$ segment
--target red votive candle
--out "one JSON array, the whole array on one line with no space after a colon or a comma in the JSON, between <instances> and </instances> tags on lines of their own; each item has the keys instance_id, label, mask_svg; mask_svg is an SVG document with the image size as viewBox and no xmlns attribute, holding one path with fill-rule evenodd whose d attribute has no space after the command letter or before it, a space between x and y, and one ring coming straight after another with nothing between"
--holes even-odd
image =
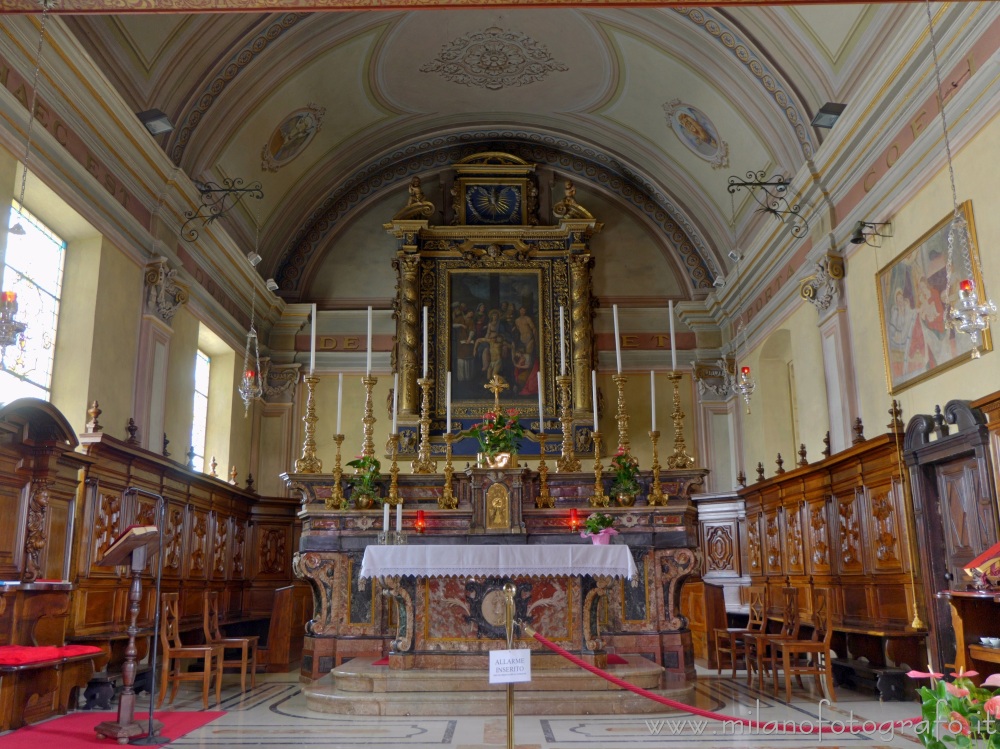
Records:
<instances>
[{"instance_id":1,"label":"red votive candle","mask_svg":"<svg viewBox=\"0 0 1000 749\"><path fill-rule=\"evenodd\" d=\"M419 510L418 509L414 526L418 533L422 533L426 528L425 514L423 510Z\"/></svg>"},{"instance_id":2,"label":"red votive candle","mask_svg":"<svg viewBox=\"0 0 1000 749\"><path fill-rule=\"evenodd\" d=\"M750 367L748 366L743 366L741 369L741 374L745 377L749 376L750 374Z\"/></svg>"},{"instance_id":3,"label":"red votive candle","mask_svg":"<svg viewBox=\"0 0 1000 749\"><path fill-rule=\"evenodd\" d=\"M570 513L570 521L571 529L575 531L579 526L579 517L577 508L571 508Z\"/></svg>"},{"instance_id":4,"label":"red votive candle","mask_svg":"<svg viewBox=\"0 0 1000 749\"><path fill-rule=\"evenodd\" d=\"M250 380L254 379L255 375L255 371L253 370L247 370L245 373L245 379L250 379Z\"/></svg>"},{"instance_id":5,"label":"red votive candle","mask_svg":"<svg viewBox=\"0 0 1000 749\"><path fill-rule=\"evenodd\" d=\"M12 304L16 302L17 295L16 292L10 291L6 291L1 293L0 297L5 304Z\"/></svg>"},{"instance_id":6,"label":"red votive candle","mask_svg":"<svg viewBox=\"0 0 1000 749\"><path fill-rule=\"evenodd\" d=\"M960 282L960 291L968 293L972 291L972 281L969 279L965 279Z\"/></svg>"}]
</instances>

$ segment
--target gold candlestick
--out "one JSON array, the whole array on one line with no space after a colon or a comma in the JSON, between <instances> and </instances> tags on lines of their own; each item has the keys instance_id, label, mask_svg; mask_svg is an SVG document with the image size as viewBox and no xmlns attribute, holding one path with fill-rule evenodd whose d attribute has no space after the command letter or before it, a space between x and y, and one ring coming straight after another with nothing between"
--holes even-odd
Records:
<instances>
[{"instance_id":1,"label":"gold candlestick","mask_svg":"<svg viewBox=\"0 0 1000 749\"><path fill-rule=\"evenodd\" d=\"M666 462L669 469L685 469L694 465L695 459L687 454L685 440L683 434L683 427L685 415L680 404L679 383L682 377L681 373L673 371L666 375L673 385L673 407L672 416L674 427L674 453L667 458Z\"/></svg>"},{"instance_id":2,"label":"gold candlestick","mask_svg":"<svg viewBox=\"0 0 1000 749\"><path fill-rule=\"evenodd\" d=\"M445 434L446 448L446 464L444 470L444 486L442 496L438 498L438 507L441 509L456 509L458 504L457 498L454 496L452 486L453 469L452 462L452 444L454 440L454 435L449 431Z\"/></svg>"},{"instance_id":3,"label":"gold candlestick","mask_svg":"<svg viewBox=\"0 0 1000 749\"><path fill-rule=\"evenodd\" d=\"M387 505L394 506L402 503L402 499L399 494L398 487L398 477L399 471L397 457L399 442L399 433L390 435L391 453L390 484L389 493L386 500Z\"/></svg>"},{"instance_id":4,"label":"gold candlestick","mask_svg":"<svg viewBox=\"0 0 1000 749\"><path fill-rule=\"evenodd\" d=\"M331 496L327 498L325 502L327 509L343 509L346 501L341 486L342 475L341 454L341 447L344 440L344 434L332 435L336 445L336 454L334 472L334 482Z\"/></svg>"},{"instance_id":5,"label":"gold candlestick","mask_svg":"<svg viewBox=\"0 0 1000 749\"><path fill-rule=\"evenodd\" d=\"M617 388L617 412L616 417L618 432L618 451L621 453L630 453L629 424L629 418L626 407L624 392L624 386L627 381L627 376L620 374L611 376Z\"/></svg>"},{"instance_id":6,"label":"gold candlestick","mask_svg":"<svg viewBox=\"0 0 1000 749\"><path fill-rule=\"evenodd\" d=\"M548 437L542 430L537 436L540 446L540 460L538 468L540 487L539 493L536 498L535 503L537 508L554 508L555 503L553 498L549 492L547 481L548 468L545 461L545 447ZM544 420L540 420L540 428L544 429Z\"/></svg>"},{"instance_id":7,"label":"gold candlestick","mask_svg":"<svg viewBox=\"0 0 1000 749\"><path fill-rule=\"evenodd\" d=\"M430 388L434 382L432 378L425 377L416 380L422 391L421 416L419 421L421 436L417 458L411 462L411 471L416 474L431 474L437 472L437 463L430 458Z\"/></svg>"},{"instance_id":8,"label":"gold candlestick","mask_svg":"<svg viewBox=\"0 0 1000 749\"><path fill-rule=\"evenodd\" d=\"M295 462L295 472L313 474L322 472L322 461L316 457L315 426L318 421L315 408L314 388L320 379L314 375L307 375L303 379L307 389L306 413L302 420L305 424L305 435L304 439L302 457Z\"/></svg>"},{"instance_id":9,"label":"gold candlestick","mask_svg":"<svg viewBox=\"0 0 1000 749\"><path fill-rule=\"evenodd\" d=\"M610 503L610 498L604 493L602 480L603 468L601 461L601 434L597 431L593 431L592 436L594 444L594 463L595 485L594 495L589 498L589 505L592 507L607 507Z\"/></svg>"},{"instance_id":10,"label":"gold candlestick","mask_svg":"<svg viewBox=\"0 0 1000 749\"><path fill-rule=\"evenodd\" d=\"M556 468L557 472L575 472L580 470L581 466L580 460L576 458L573 437L573 415L570 397L570 386L572 378L568 375L559 375L556 379L560 394L560 420L563 434L561 455L557 461Z\"/></svg>"},{"instance_id":11,"label":"gold candlestick","mask_svg":"<svg viewBox=\"0 0 1000 749\"><path fill-rule=\"evenodd\" d=\"M374 457L374 449L373 428L376 421L373 409L373 389L378 380L377 378L369 374L362 378L366 393L365 410L363 420L363 436L362 457Z\"/></svg>"},{"instance_id":12,"label":"gold candlestick","mask_svg":"<svg viewBox=\"0 0 1000 749\"><path fill-rule=\"evenodd\" d=\"M661 433L657 430L651 430L649 433L652 444L652 455L653 455L651 468L652 476L652 482L650 491L647 498L647 504L651 506L667 505L667 498L662 492L660 480L660 465L658 461L658 440Z\"/></svg>"}]
</instances>

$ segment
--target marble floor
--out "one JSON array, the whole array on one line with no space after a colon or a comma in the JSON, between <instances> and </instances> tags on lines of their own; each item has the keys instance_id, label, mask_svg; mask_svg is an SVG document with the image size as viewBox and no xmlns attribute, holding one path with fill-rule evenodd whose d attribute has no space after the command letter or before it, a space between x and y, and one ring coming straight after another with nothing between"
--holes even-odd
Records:
<instances>
[{"instance_id":1,"label":"marble floor","mask_svg":"<svg viewBox=\"0 0 1000 749\"><path fill-rule=\"evenodd\" d=\"M870 722L865 732L855 734L799 736L760 730L736 731L722 724L670 711L644 716L519 716L515 723L515 745L521 749L633 749L637 747L732 747L797 749L808 747L846 747L864 749L875 747L920 747L913 730L879 731L881 724L918 715L918 703L881 702L848 690L837 690L837 703L820 705L813 695L796 689L791 703L748 689L742 676L732 679L701 672L693 699L698 707L730 715L736 713L760 720L832 725L841 728ZM495 749L507 746L505 716L487 717L348 717L307 711L296 672L286 674L259 676L256 689L241 695L237 678L226 676L222 705L226 715L170 744L189 749L216 747L322 747L326 749L354 749L368 747ZM171 710L202 710L200 691L194 685L183 685Z\"/></svg>"}]
</instances>

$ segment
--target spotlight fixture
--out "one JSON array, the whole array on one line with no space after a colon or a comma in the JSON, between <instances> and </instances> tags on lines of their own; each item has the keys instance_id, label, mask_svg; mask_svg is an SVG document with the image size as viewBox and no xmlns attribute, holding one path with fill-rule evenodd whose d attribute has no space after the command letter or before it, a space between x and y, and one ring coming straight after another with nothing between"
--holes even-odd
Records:
<instances>
[{"instance_id":1,"label":"spotlight fixture","mask_svg":"<svg viewBox=\"0 0 1000 749\"><path fill-rule=\"evenodd\" d=\"M878 246L869 241L871 237L876 236L880 238L892 236L891 222L873 222L857 221L849 241L852 245L867 244L870 246ZM889 227L880 231L878 227Z\"/></svg>"},{"instance_id":2,"label":"spotlight fixture","mask_svg":"<svg viewBox=\"0 0 1000 749\"><path fill-rule=\"evenodd\" d=\"M846 108L846 104L838 103L828 102L821 106L817 113L810 122L813 127L824 128L832 128Z\"/></svg>"},{"instance_id":3,"label":"spotlight fixture","mask_svg":"<svg viewBox=\"0 0 1000 749\"><path fill-rule=\"evenodd\" d=\"M717 288L725 287L726 281L724 277L718 274L713 281L713 286Z\"/></svg>"},{"instance_id":4,"label":"spotlight fixture","mask_svg":"<svg viewBox=\"0 0 1000 749\"><path fill-rule=\"evenodd\" d=\"M727 253L729 258L735 262L739 262L742 258L742 254L736 251L732 250Z\"/></svg>"},{"instance_id":5,"label":"spotlight fixture","mask_svg":"<svg viewBox=\"0 0 1000 749\"><path fill-rule=\"evenodd\" d=\"M251 265L255 267L260 263L262 259L260 255L255 251L251 251L247 253L247 258Z\"/></svg>"},{"instance_id":6,"label":"spotlight fixture","mask_svg":"<svg viewBox=\"0 0 1000 749\"><path fill-rule=\"evenodd\" d=\"M278 283L272 278L268 278L266 281L266 288L272 292L276 292L279 288Z\"/></svg>"},{"instance_id":7,"label":"spotlight fixture","mask_svg":"<svg viewBox=\"0 0 1000 749\"><path fill-rule=\"evenodd\" d=\"M137 113L137 117L151 135L155 136L173 131L174 127L168 116L159 109L152 109Z\"/></svg>"}]
</instances>

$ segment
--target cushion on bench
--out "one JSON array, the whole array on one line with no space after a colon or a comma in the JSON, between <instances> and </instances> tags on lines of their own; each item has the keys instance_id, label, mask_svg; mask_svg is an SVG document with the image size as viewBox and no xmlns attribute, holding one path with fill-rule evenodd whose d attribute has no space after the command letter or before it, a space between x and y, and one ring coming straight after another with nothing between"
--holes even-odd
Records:
<instances>
[{"instance_id":1,"label":"cushion on bench","mask_svg":"<svg viewBox=\"0 0 1000 749\"><path fill-rule=\"evenodd\" d=\"M60 656L66 658L89 655L97 655L103 652L101 648L95 646L78 644L71 644L62 646L58 648Z\"/></svg>"},{"instance_id":2,"label":"cushion on bench","mask_svg":"<svg viewBox=\"0 0 1000 749\"><path fill-rule=\"evenodd\" d=\"M9 645L0 647L0 666L20 666L51 661L57 661L64 657L60 652L59 648L52 646L24 646Z\"/></svg>"}]
</instances>

